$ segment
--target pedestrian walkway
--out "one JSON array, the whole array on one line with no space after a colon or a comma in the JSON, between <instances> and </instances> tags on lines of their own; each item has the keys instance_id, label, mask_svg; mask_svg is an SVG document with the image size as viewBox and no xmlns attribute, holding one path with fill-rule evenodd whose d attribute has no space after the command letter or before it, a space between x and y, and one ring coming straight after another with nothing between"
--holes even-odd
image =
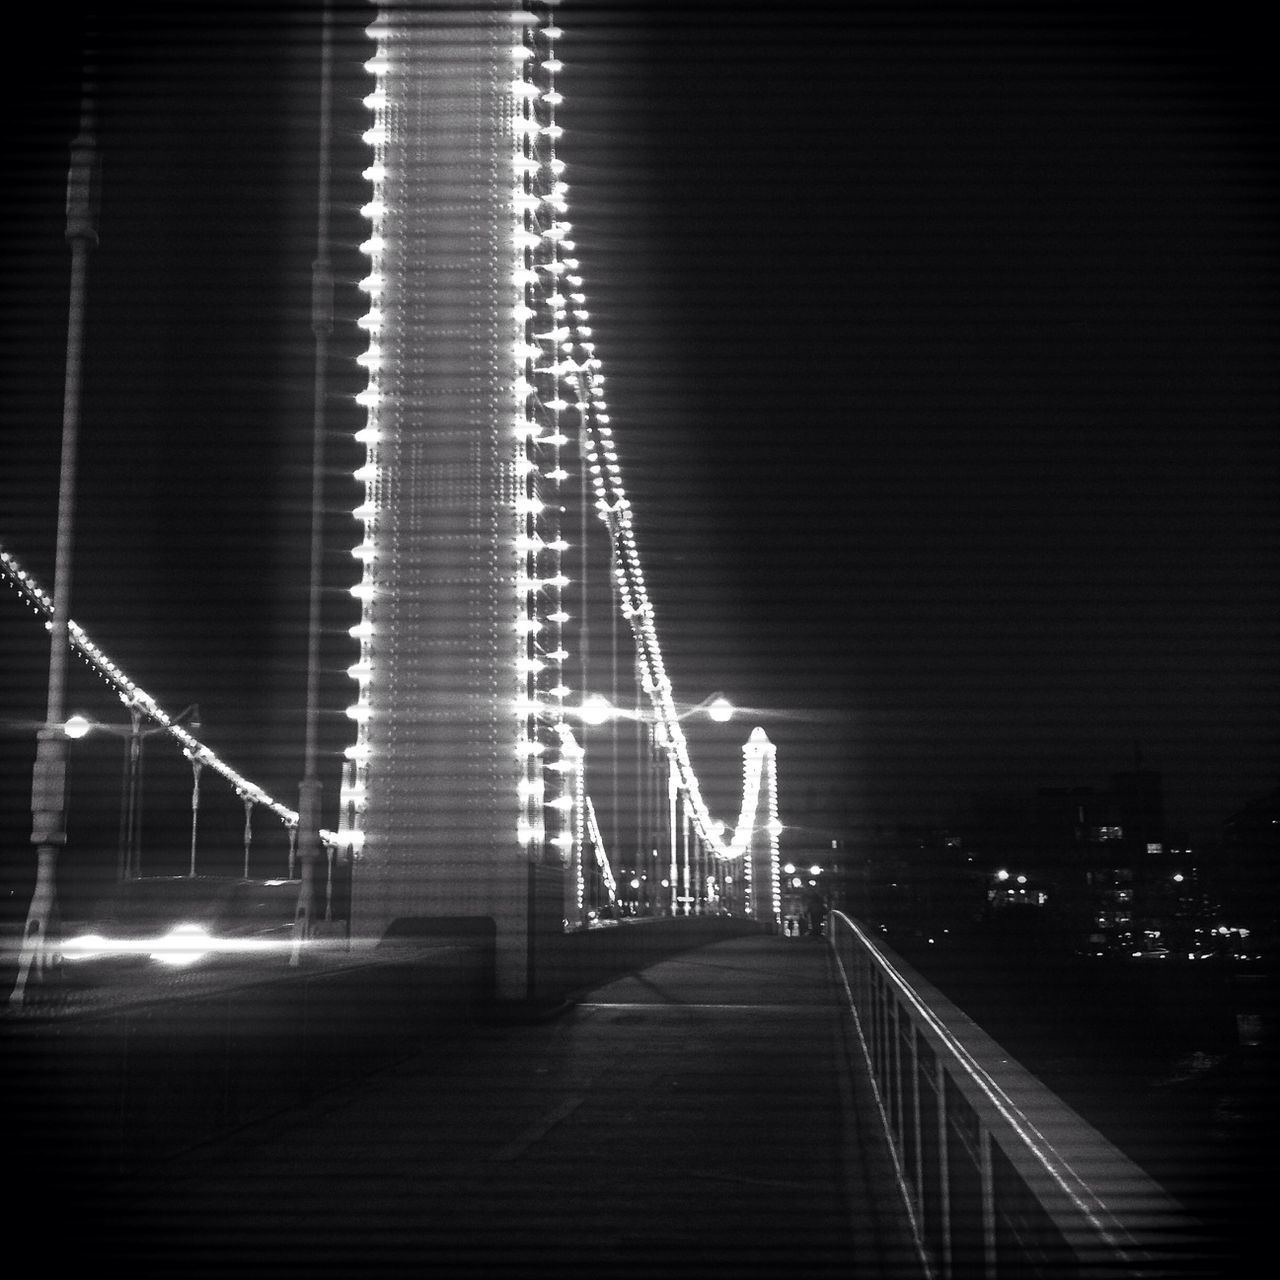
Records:
<instances>
[{"instance_id":1,"label":"pedestrian walkway","mask_svg":"<svg viewBox=\"0 0 1280 1280\"><path fill-rule=\"evenodd\" d=\"M474 1028L438 1052L221 1147L120 1187L96 1269L130 1275L205 1277L297 1275L346 1277L579 1275L583 1276L904 1277L913 1273L911 1250L902 1236L892 1178L869 1108L857 1106L850 1085L847 1028L826 946L816 941L753 937L701 948L590 992L571 1010L541 1024Z\"/></svg>"}]
</instances>

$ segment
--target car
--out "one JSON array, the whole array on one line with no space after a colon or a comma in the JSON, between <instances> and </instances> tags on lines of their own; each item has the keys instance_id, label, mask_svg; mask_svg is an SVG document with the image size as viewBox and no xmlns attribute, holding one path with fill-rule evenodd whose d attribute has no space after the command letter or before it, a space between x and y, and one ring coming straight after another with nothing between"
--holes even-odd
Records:
<instances>
[{"instance_id":1,"label":"car","mask_svg":"<svg viewBox=\"0 0 1280 1280\"><path fill-rule=\"evenodd\" d=\"M121 882L97 906L90 919L68 930L60 946L65 975L89 978L133 968L152 967L183 968L219 957L279 954L290 945L300 880L265 880L211 876L141 877Z\"/></svg>"}]
</instances>

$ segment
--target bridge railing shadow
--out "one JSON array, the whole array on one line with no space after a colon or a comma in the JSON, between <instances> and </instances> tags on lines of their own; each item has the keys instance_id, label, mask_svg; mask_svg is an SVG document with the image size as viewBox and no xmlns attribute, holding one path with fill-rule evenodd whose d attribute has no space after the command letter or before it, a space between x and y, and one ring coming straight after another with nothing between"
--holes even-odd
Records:
<instances>
[{"instance_id":1,"label":"bridge railing shadow","mask_svg":"<svg viewBox=\"0 0 1280 1280\"><path fill-rule=\"evenodd\" d=\"M852 918L833 911L828 930L861 1054L918 1241L935 1274L944 1278L1211 1275L1204 1231L1156 1182L1014 1060L960 1010Z\"/></svg>"}]
</instances>

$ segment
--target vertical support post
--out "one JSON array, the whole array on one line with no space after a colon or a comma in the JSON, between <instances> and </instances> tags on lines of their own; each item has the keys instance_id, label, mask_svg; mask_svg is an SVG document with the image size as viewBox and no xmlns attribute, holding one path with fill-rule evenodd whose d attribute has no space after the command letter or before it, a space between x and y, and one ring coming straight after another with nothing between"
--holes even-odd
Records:
<instances>
[{"instance_id":1,"label":"vertical support post","mask_svg":"<svg viewBox=\"0 0 1280 1280\"><path fill-rule=\"evenodd\" d=\"M140 876L143 754L146 734L142 727L143 714L139 708L130 706L131 728L129 743L129 782L127 839L125 853L124 878L128 879Z\"/></svg>"},{"instance_id":2,"label":"vertical support post","mask_svg":"<svg viewBox=\"0 0 1280 1280\"><path fill-rule=\"evenodd\" d=\"M697 916L702 915L702 890L701 885L703 853L702 841L693 831L690 822L687 827L690 843L690 876L691 886L689 891L690 901L690 914Z\"/></svg>"},{"instance_id":3,"label":"vertical support post","mask_svg":"<svg viewBox=\"0 0 1280 1280\"><path fill-rule=\"evenodd\" d=\"M610 847L615 850L621 850L619 816L620 811L619 756L619 719L615 714L607 720L610 742L611 793L610 818ZM610 609L610 706L617 708L619 704L619 630L617 601L613 600ZM609 582L617 582L618 566L617 549L610 538ZM643 858L647 864L647 843L639 838L635 851L638 869ZM643 767L637 760L637 767Z\"/></svg>"},{"instance_id":4,"label":"vertical support post","mask_svg":"<svg viewBox=\"0 0 1280 1280\"><path fill-rule=\"evenodd\" d=\"M890 1116L895 1142L900 1162L903 1156L904 1148L903 1134L904 1130L905 1109L902 1093L901 1042L900 1033L901 1007L894 992L886 990L886 1094L891 1099Z\"/></svg>"},{"instance_id":5,"label":"vertical support post","mask_svg":"<svg viewBox=\"0 0 1280 1280\"><path fill-rule=\"evenodd\" d=\"M633 668L635 696L630 718L634 726L634 754L635 766L634 819L635 843L638 854L643 853L648 879L642 882L648 889L648 913L655 915L662 914L660 857L650 856L660 842L661 815L663 804L659 774L661 762L661 752L655 722L644 714L642 684L644 678L638 651L634 657ZM615 549L612 563L617 564ZM616 725L618 720L616 716L610 721Z\"/></svg>"},{"instance_id":6,"label":"vertical support post","mask_svg":"<svg viewBox=\"0 0 1280 1280\"><path fill-rule=\"evenodd\" d=\"M17 976L9 1001L13 1007L25 1004L27 983L34 975L37 986L50 979L55 961L51 936L58 923L56 876L58 856L66 841L66 779L68 744L62 725L66 717L66 697L78 439L80 420L89 251L97 244L98 163L92 84L85 84L79 132L72 143L67 186L65 235L71 254L55 563L54 603L50 630L50 654L45 722L37 734L37 747L32 779L32 842L37 852L36 880L24 927Z\"/></svg>"},{"instance_id":7,"label":"vertical support post","mask_svg":"<svg viewBox=\"0 0 1280 1280\"><path fill-rule=\"evenodd\" d=\"M327 924L333 920L332 908L335 858L335 845L326 841L325 845L326 859L326 874L324 919Z\"/></svg>"},{"instance_id":8,"label":"vertical support post","mask_svg":"<svg viewBox=\"0 0 1280 1280\"><path fill-rule=\"evenodd\" d=\"M196 873L197 849L198 818L200 795L200 776L204 761L197 754L186 749L185 753L191 762L193 774L191 837L190 851L189 876L194 877Z\"/></svg>"},{"instance_id":9,"label":"vertical support post","mask_svg":"<svg viewBox=\"0 0 1280 1280\"><path fill-rule=\"evenodd\" d=\"M983 1276L996 1277L996 1244L994 1174L991 1149L992 1141L990 1132L984 1123L979 1129L982 1212L983 1264Z\"/></svg>"},{"instance_id":10,"label":"vertical support post","mask_svg":"<svg viewBox=\"0 0 1280 1280\"><path fill-rule=\"evenodd\" d=\"M117 882L124 881L127 858L129 822L131 744L127 738L122 756L117 855L117 867L116 876Z\"/></svg>"},{"instance_id":11,"label":"vertical support post","mask_svg":"<svg viewBox=\"0 0 1280 1280\"><path fill-rule=\"evenodd\" d=\"M663 759L667 784L667 827L669 839L669 911L674 918L678 913L678 787L674 769L672 768L669 750L664 750Z\"/></svg>"},{"instance_id":12,"label":"vertical support post","mask_svg":"<svg viewBox=\"0 0 1280 1280\"><path fill-rule=\"evenodd\" d=\"M653 830L655 825L652 809L657 784L650 786L651 775L656 769L656 735L653 723L636 720L636 732L646 734L643 756L637 751L638 777L643 784L643 794L637 801L643 816L637 819L636 843L636 868L641 884L638 892L642 915L649 916L657 914L658 868L654 852ZM618 720L614 716L609 723L616 725ZM617 553L611 551L615 563ZM615 804L618 798L615 785Z\"/></svg>"},{"instance_id":13,"label":"vertical support post","mask_svg":"<svg viewBox=\"0 0 1280 1280\"><path fill-rule=\"evenodd\" d=\"M918 1209L923 1217L925 1181L922 1170L923 1145L921 1139L920 1082L919 1076L920 1064L916 1029L913 1022L908 1026L909 1044L909 1079L910 1113L912 1120L910 1133L904 1134L904 1142L911 1142L912 1157L905 1161L907 1168L914 1171L914 1190Z\"/></svg>"},{"instance_id":14,"label":"vertical support post","mask_svg":"<svg viewBox=\"0 0 1280 1280\"><path fill-rule=\"evenodd\" d=\"M707 915L712 914L712 881L711 870L712 864L709 852L700 840L702 863L702 914Z\"/></svg>"},{"instance_id":15,"label":"vertical support post","mask_svg":"<svg viewBox=\"0 0 1280 1280\"><path fill-rule=\"evenodd\" d=\"M686 916L692 915L694 894L692 887L691 848L690 850L691 828L690 815L686 806L682 807L681 822L682 872L682 914Z\"/></svg>"},{"instance_id":16,"label":"vertical support post","mask_svg":"<svg viewBox=\"0 0 1280 1280\"><path fill-rule=\"evenodd\" d=\"M131 722L123 759L122 791L117 860L117 881L122 882L130 878L136 814L138 767L142 739L141 726L142 712L134 704L128 707Z\"/></svg>"},{"instance_id":17,"label":"vertical support post","mask_svg":"<svg viewBox=\"0 0 1280 1280\"><path fill-rule=\"evenodd\" d=\"M142 824L144 809L144 794L147 729L141 727L142 713L138 712L139 728L136 741L136 752L131 752L131 825L126 863L126 878L141 877Z\"/></svg>"},{"instance_id":18,"label":"vertical support post","mask_svg":"<svg viewBox=\"0 0 1280 1280\"><path fill-rule=\"evenodd\" d=\"M244 850L243 873L244 878L249 878L250 866L250 852L252 837L252 811L254 803L252 798L242 793L241 797L245 812L244 839Z\"/></svg>"},{"instance_id":19,"label":"vertical support post","mask_svg":"<svg viewBox=\"0 0 1280 1280\"><path fill-rule=\"evenodd\" d=\"M939 1168L940 1223L941 1256L940 1260L941 1274L945 1276L953 1275L952 1258L952 1201L950 1180L948 1122L948 1104L946 1084L946 1070L940 1063L938 1067L937 1083L938 1105L938 1137L937 1156Z\"/></svg>"}]
</instances>

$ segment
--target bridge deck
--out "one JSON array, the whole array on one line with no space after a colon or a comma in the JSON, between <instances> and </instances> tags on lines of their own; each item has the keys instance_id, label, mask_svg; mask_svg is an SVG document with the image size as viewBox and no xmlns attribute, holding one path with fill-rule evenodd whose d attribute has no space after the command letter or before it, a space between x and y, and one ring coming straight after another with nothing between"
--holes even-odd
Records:
<instances>
[{"instance_id":1,"label":"bridge deck","mask_svg":"<svg viewBox=\"0 0 1280 1280\"><path fill-rule=\"evenodd\" d=\"M591 991L571 1012L539 1024L476 1028L434 1054L208 1153L122 1185L108 1216L115 1221L105 1261L139 1274L224 1276L302 1271L309 1275L542 1274L549 1271L604 1275L905 1276L913 1271L882 1149L850 1090L842 1014L826 947L799 940L752 938L705 947Z\"/></svg>"}]
</instances>

